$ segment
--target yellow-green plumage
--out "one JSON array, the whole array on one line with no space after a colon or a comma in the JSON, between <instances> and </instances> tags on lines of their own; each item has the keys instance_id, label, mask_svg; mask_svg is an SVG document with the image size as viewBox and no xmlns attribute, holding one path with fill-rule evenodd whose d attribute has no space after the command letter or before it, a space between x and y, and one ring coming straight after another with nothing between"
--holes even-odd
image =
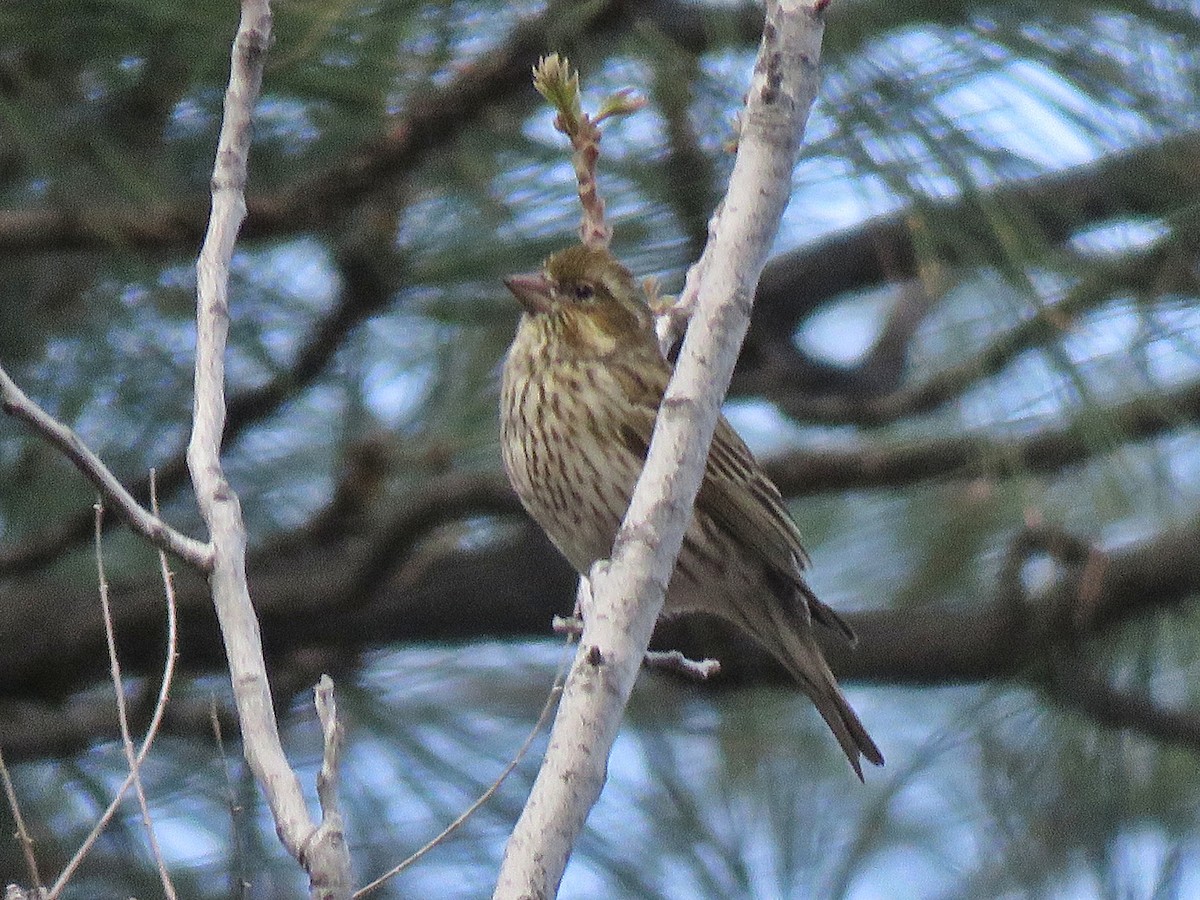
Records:
<instances>
[{"instance_id":1,"label":"yellow-green plumage","mask_svg":"<svg viewBox=\"0 0 1200 900\"><path fill-rule=\"evenodd\" d=\"M526 309L503 368L501 406L502 456L509 479L525 507L578 572L586 575L594 561L607 557L643 464L670 370L658 349L649 309L629 273L606 249L579 245L550 256L540 274L509 278L506 283ZM728 422L719 418L700 491L665 602L665 614L698 611L718 615L746 632L786 666L826 720L860 778L860 757L881 765L883 757L840 691L813 634L813 620L852 640L853 634L835 612L815 597L801 574L809 559L778 491Z\"/></svg>"}]
</instances>

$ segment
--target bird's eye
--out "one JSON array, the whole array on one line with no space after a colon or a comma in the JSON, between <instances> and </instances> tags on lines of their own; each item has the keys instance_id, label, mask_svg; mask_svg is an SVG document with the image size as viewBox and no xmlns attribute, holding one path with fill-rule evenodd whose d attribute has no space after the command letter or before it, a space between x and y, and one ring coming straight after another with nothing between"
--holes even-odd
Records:
<instances>
[{"instance_id":1,"label":"bird's eye","mask_svg":"<svg viewBox=\"0 0 1200 900\"><path fill-rule=\"evenodd\" d=\"M575 299L579 301L586 301L592 299L594 295L594 289L592 285L586 283L582 283L575 286L574 291Z\"/></svg>"}]
</instances>

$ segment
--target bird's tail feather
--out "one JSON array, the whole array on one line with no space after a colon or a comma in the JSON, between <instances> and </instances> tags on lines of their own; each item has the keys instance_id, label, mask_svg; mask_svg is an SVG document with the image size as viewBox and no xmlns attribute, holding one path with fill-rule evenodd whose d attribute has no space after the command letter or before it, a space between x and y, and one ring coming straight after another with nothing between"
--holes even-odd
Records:
<instances>
[{"instance_id":1,"label":"bird's tail feather","mask_svg":"<svg viewBox=\"0 0 1200 900\"><path fill-rule=\"evenodd\" d=\"M808 624L789 616L782 604L769 603L771 635L759 633L755 636L789 671L812 701L834 735L858 777L863 780L862 758L880 767L885 762L882 754L840 689Z\"/></svg>"}]
</instances>

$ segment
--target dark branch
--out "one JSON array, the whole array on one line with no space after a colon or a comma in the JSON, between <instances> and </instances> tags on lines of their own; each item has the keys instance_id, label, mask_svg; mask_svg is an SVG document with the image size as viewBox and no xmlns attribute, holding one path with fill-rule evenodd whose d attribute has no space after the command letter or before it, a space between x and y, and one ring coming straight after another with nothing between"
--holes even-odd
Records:
<instances>
[{"instance_id":1,"label":"dark branch","mask_svg":"<svg viewBox=\"0 0 1200 900\"><path fill-rule=\"evenodd\" d=\"M1122 216L1166 216L1178 207L1178 195L1161 191L1154 173L1200 172L1200 134L1193 132L1103 158L1099 162L1021 182L1006 184L992 191L904 209L774 258L763 272L755 303L755 314L743 353L743 365L733 385L738 393L777 387L775 399L782 403L787 395L800 397L794 413L801 418L832 419L841 414L854 415L846 404L826 410L804 407L803 397L837 394L860 398L891 392L898 384L883 380L871 365L847 368L817 362L796 350L789 341L801 322L836 297L918 278L920 258L931 256L946 268L1006 264L1000 244L994 238L994 210L1020 209L1024 227L1035 229L1046 246L1057 248L1084 228ZM963 247L995 248L996 257L964 256ZM922 252L918 254L914 216L928 224L919 230Z\"/></svg>"},{"instance_id":2,"label":"dark branch","mask_svg":"<svg viewBox=\"0 0 1200 900\"><path fill-rule=\"evenodd\" d=\"M934 478L996 477L1023 472L1052 472L1102 455L1120 442L1146 439L1200 421L1200 382L1192 382L1172 391L1141 396L1111 406L1080 412L1076 420L1024 436L1005 439L985 435L957 435L888 446L872 445L855 449L822 451L798 451L766 461L766 469L786 496L799 496L839 490L899 487Z\"/></svg>"},{"instance_id":3,"label":"dark branch","mask_svg":"<svg viewBox=\"0 0 1200 900\"><path fill-rule=\"evenodd\" d=\"M258 560L251 568L252 584L281 704L324 671L338 677L355 670L362 650L383 645L505 637L549 637L552 615L570 612L575 594L575 576L536 530L529 527L487 547L414 554L365 602L345 589L364 552L347 546L310 547L292 556ZM1045 595L1032 600L999 584L994 598L981 605L932 604L900 610L880 608L844 613L861 639L854 651L832 641L826 649L835 670L845 678L896 684L944 684L1023 676L1062 646L1101 636L1114 625L1181 603L1200 594L1199 520L1102 555L1103 565L1091 571L1082 565ZM11 587L0 598L8 614L0 622L0 641L21 651L0 656L0 704L15 712L41 704L61 702L106 674L102 630L91 589L77 594L39 583ZM653 648L722 662L713 686L788 680L767 657L718 622L692 617L660 624ZM161 586L149 582L113 592L117 634L125 636L119 650L127 674L150 671L161 664L160 650L141 636L162 630ZM223 666L220 639L202 581L182 572L178 588L183 672L207 672ZM25 759L40 752L21 717L0 718L0 743ZM47 733L54 753L71 749L71 735L58 725ZM47 623L43 597L52 592L57 596L55 618ZM882 608L889 598L872 598Z\"/></svg>"},{"instance_id":4,"label":"dark branch","mask_svg":"<svg viewBox=\"0 0 1200 900\"><path fill-rule=\"evenodd\" d=\"M900 386L907 355L909 340L931 303L916 282L910 282L898 295L892 317L874 348L859 365L839 370L828 379L841 390L816 394L803 388L806 373L815 376L813 363L796 349L788 334L774 335L768 356L760 356L759 363L739 381L740 390L770 399L794 419L811 422L876 426L892 423L902 418L931 411L959 397L972 386L1002 370L1024 352L1061 338L1079 316L1109 301L1122 292L1140 294L1150 284L1157 295L1177 293L1194 296L1198 285L1194 263L1197 235L1185 223L1149 247L1106 262L1089 261L1087 274L1063 299L997 337L994 342L963 363L940 370L919 383Z\"/></svg>"},{"instance_id":5,"label":"dark branch","mask_svg":"<svg viewBox=\"0 0 1200 900\"><path fill-rule=\"evenodd\" d=\"M431 151L445 146L461 129L477 120L484 110L529 89L529 70L551 41L559 45L609 28L627 26L629 18L622 2L589 5L586 11L563 16L557 7L515 27L506 42L460 74L451 83L413 98L382 134L323 171L312 174L278 194L247 197L247 215L240 234L245 240L294 234L328 223L349 207L411 172ZM89 209L21 209L0 211L0 251L55 251L99 248L144 249L192 247L201 239L207 216L207 199L199 196L181 202L140 204Z\"/></svg>"},{"instance_id":6,"label":"dark branch","mask_svg":"<svg viewBox=\"0 0 1200 900\"><path fill-rule=\"evenodd\" d=\"M1175 710L1160 706L1148 695L1118 689L1108 683L1104 677L1083 661L1069 660L1052 664L1045 683L1050 695L1063 706L1075 709L1099 724L1108 727L1132 730L1158 741L1181 746L1194 752L1200 752L1200 710Z\"/></svg>"}]
</instances>

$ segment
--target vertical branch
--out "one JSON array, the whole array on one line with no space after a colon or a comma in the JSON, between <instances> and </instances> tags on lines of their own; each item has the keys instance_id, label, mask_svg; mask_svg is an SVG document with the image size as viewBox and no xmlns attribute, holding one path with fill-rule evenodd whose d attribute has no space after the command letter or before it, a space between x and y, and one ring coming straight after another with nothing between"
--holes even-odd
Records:
<instances>
[{"instance_id":1,"label":"vertical branch","mask_svg":"<svg viewBox=\"0 0 1200 900\"><path fill-rule=\"evenodd\" d=\"M128 774L109 805L45 896L50 900L62 894L73 875L114 815L153 745L163 720L175 669L177 642L177 607L173 587L164 557L160 550L160 563L162 567L166 594L168 617L167 654L159 692L150 722L138 753L130 762ZM102 568L102 560L97 542L97 558L100 565L99 574L105 610L106 630L111 628L111 618L107 610L107 587ZM154 470L151 470L151 493L154 515L159 516ZM116 670L115 647L111 650L116 682L119 686L120 676ZM98 540L100 524L97 511L96 529ZM123 701L118 685L118 702Z\"/></svg>"},{"instance_id":2,"label":"vertical branch","mask_svg":"<svg viewBox=\"0 0 1200 900\"><path fill-rule=\"evenodd\" d=\"M600 123L610 117L627 114L643 107L646 101L623 91L606 98L597 114L592 116L582 110L578 72L572 70L567 60L555 53L542 58L533 70L534 88L556 108L555 128L566 135L572 143L572 160L582 212L580 239L584 245L606 247L611 243L612 229L605 219L605 204L598 187L596 172L601 136Z\"/></svg>"},{"instance_id":3,"label":"vertical branch","mask_svg":"<svg viewBox=\"0 0 1200 900\"><path fill-rule=\"evenodd\" d=\"M557 891L568 857L604 784L608 755L662 604L702 478L709 445L748 322L755 288L790 193L791 177L806 117L817 92L817 69L826 0L779 0L770 2L744 115L738 154L722 210L701 261L697 307L658 417L647 460L613 548L611 563L597 563L591 575L594 604L585 620L580 649L568 678L543 765L506 849L494 898L552 897Z\"/></svg>"},{"instance_id":4,"label":"vertical branch","mask_svg":"<svg viewBox=\"0 0 1200 900\"><path fill-rule=\"evenodd\" d=\"M152 857L155 861L166 900L176 900L176 892L170 878L155 831L140 773L140 765L130 731L123 683L117 651L114 626L109 595L109 585L104 564L102 540L103 532L103 503L98 499L94 507L94 546L101 607L110 666L110 676L114 686L119 728L124 751ZM168 647L168 665L170 667L175 648Z\"/></svg>"},{"instance_id":5,"label":"vertical branch","mask_svg":"<svg viewBox=\"0 0 1200 900\"><path fill-rule=\"evenodd\" d=\"M349 849L344 838L344 823L338 792L340 759L344 742L344 731L338 719L333 682L328 675L322 675L314 691L315 704L323 737L323 751L322 764L317 777L317 793L322 812L321 823L308 839L304 852L306 858L317 848L325 855L329 878L322 885L322 897L350 897L352 889Z\"/></svg>"},{"instance_id":6,"label":"vertical branch","mask_svg":"<svg viewBox=\"0 0 1200 900\"><path fill-rule=\"evenodd\" d=\"M27 871L30 878L30 893L39 898L43 897L45 893L33 847L34 842L26 826L9 770L0 751L0 780L3 784L5 795L16 826L16 836L20 843Z\"/></svg>"},{"instance_id":7,"label":"vertical branch","mask_svg":"<svg viewBox=\"0 0 1200 900\"><path fill-rule=\"evenodd\" d=\"M340 828L316 830L307 810L300 785L283 752L268 682L258 622L249 597L245 566L247 538L239 501L224 475L219 454L225 422L224 359L229 320L228 279L234 244L246 211L244 192L251 135L251 114L259 91L272 22L268 0L243 0L241 19L231 55L231 70L212 181L212 210L197 267L198 308L193 430L187 452L188 464L201 513L209 529L213 556L210 584L223 638L248 765L265 795L284 846L308 870L312 897L333 898L349 896L349 860Z\"/></svg>"}]
</instances>

